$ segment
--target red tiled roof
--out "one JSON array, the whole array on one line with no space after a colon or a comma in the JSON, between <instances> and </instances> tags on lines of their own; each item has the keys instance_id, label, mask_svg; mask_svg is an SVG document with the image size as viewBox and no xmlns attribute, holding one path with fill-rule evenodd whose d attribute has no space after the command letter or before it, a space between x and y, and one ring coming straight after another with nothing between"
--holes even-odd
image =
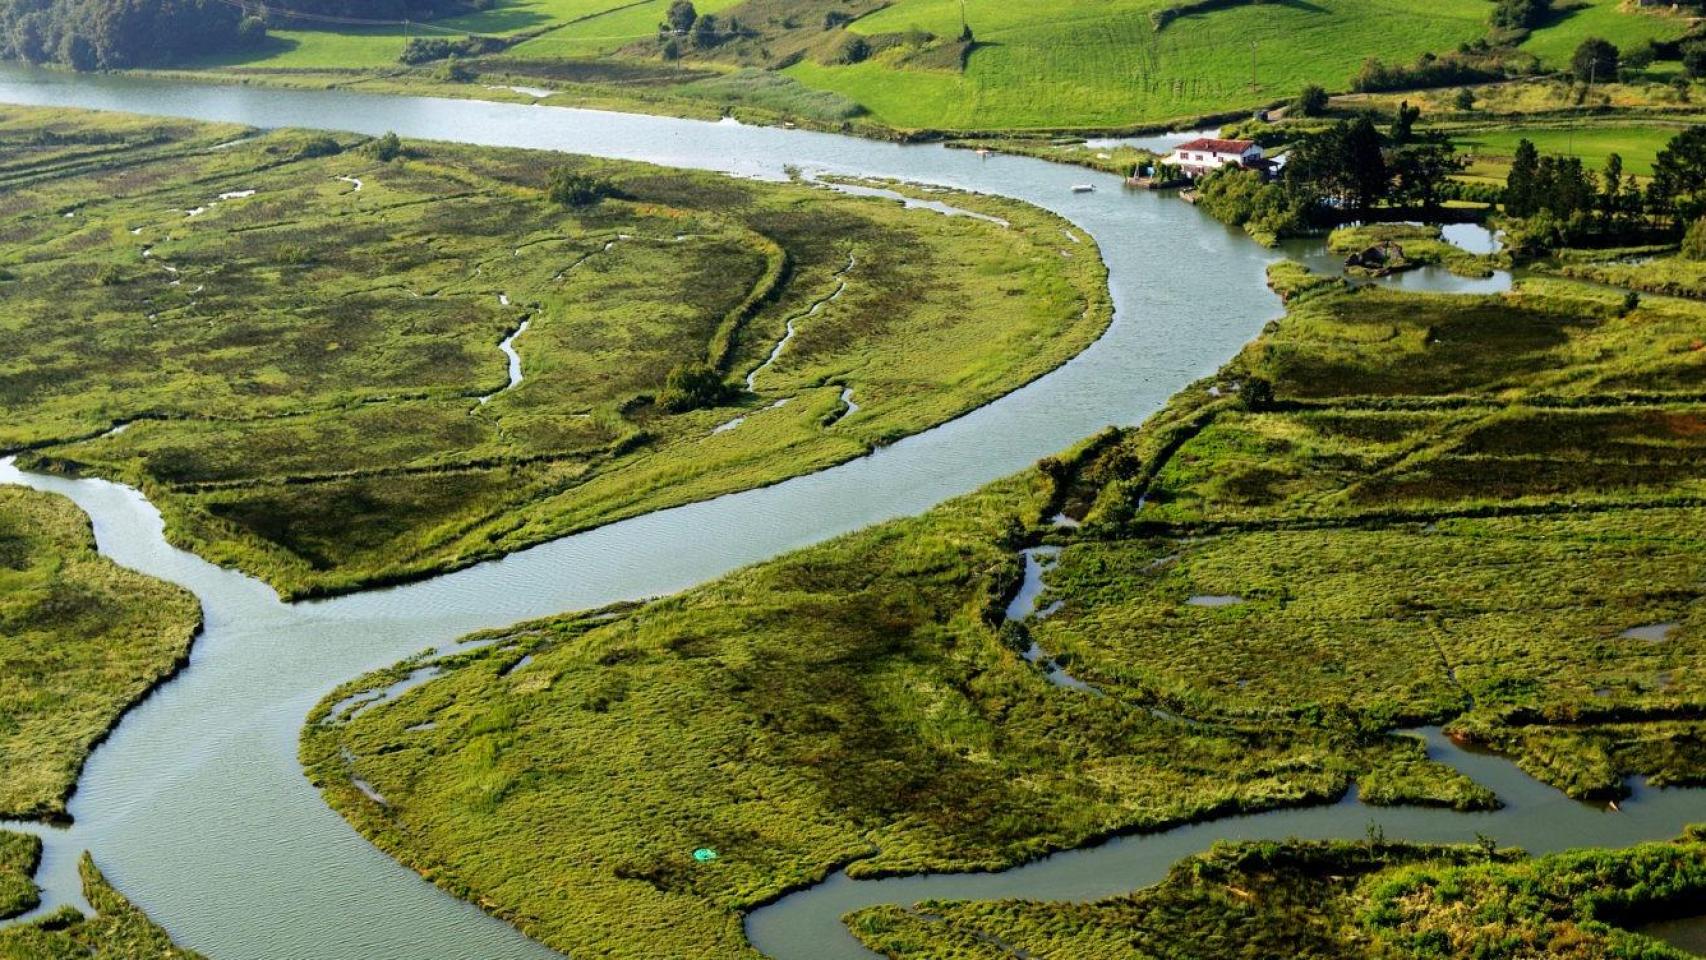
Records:
<instances>
[{"instance_id":1,"label":"red tiled roof","mask_svg":"<svg viewBox=\"0 0 1706 960\"><path fill-rule=\"evenodd\" d=\"M1175 151L1182 151L1209 152L1227 154L1241 154L1255 145L1254 141L1246 140L1207 138L1199 138L1176 146Z\"/></svg>"}]
</instances>

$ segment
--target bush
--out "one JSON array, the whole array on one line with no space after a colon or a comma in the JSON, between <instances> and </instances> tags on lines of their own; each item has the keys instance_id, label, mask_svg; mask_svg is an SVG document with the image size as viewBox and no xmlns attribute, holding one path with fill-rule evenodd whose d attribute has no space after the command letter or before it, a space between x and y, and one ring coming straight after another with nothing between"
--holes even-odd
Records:
<instances>
[{"instance_id":1,"label":"bush","mask_svg":"<svg viewBox=\"0 0 1706 960\"><path fill-rule=\"evenodd\" d=\"M588 207L596 204L606 197L613 195L614 191L608 182L593 176L579 172L567 167L559 167L551 173L547 187L547 194L550 200L565 207L576 208Z\"/></svg>"},{"instance_id":2,"label":"bush","mask_svg":"<svg viewBox=\"0 0 1706 960\"><path fill-rule=\"evenodd\" d=\"M1466 112L1475 109L1476 97L1472 89L1468 87L1463 87L1458 90L1453 102L1455 109Z\"/></svg>"},{"instance_id":3,"label":"bush","mask_svg":"<svg viewBox=\"0 0 1706 960\"><path fill-rule=\"evenodd\" d=\"M1706 261L1706 217L1701 217L1693 222L1687 231L1682 241L1680 253L1683 258L1695 261Z\"/></svg>"},{"instance_id":4,"label":"bush","mask_svg":"<svg viewBox=\"0 0 1706 960\"><path fill-rule=\"evenodd\" d=\"M478 73L470 66L453 57L440 67L436 73L437 78L445 82L458 83L469 83L477 79Z\"/></svg>"},{"instance_id":5,"label":"bush","mask_svg":"<svg viewBox=\"0 0 1706 960\"><path fill-rule=\"evenodd\" d=\"M731 391L728 385L716 371L706 363L679 365L668 374L664 388L658 397L658 404L667 411L677 413L718 405L730 396Z\"/></svg>"},{"instance_id":6,"label":"bush","mask_svg":"<svg viewBox=\"0 0 1706 960\"><path fill-rule=\"evenodd\" d=\"M383 135L369 142L364 148L365 152L376 159L385 162L389 162L402 154L402 147L399 139L394 132L388 132Z\"/></svg>"},{"instance_id":7,"label":"bush","mask_svg":"<svg viewBox=\"0 0 1706 960\"><path fill-rule=\"evenodd\" d=\"M1310 84L1303 88L1293 105L1293 109L1302 116L1311 117L1318 116L1324 113L1328 107L1329 99L1327 91L1319 85Z\"/></svg>"},{"instance_id":8,"label":"bush","mask_svg":"<svg viewBox=\"0 0 1706 960\"><path fill-rule=\"evenodd\" d=\"M838 59L840 63L849 64L856 64L868 59L871 53L870 43L865 37L855 34L849 36L843 43Z\"/></svg>"},{"instance_id":9,"label":"bush","mask_svg":"<svg viewBox=\"0 0 1706 960\"><path fill-rule=\"evenodd\" d=\"M342 145L335 139L328 135L318 135L308 139L296 150L295 159L306 159L339 155L343 149Z\"/></svg>"}]
</instances>

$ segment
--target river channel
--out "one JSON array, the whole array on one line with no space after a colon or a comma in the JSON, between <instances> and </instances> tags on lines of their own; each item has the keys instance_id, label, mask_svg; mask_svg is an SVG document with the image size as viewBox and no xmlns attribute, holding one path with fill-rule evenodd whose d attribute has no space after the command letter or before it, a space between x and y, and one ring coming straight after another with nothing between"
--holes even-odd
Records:
<instances>
[{"instance_id":1,"label":"river channel","mask_svg":"<svg viewBox=\"0 0 1706 960\"><path fill-rule=\"evenodd\" d=\"M283 605L269 587L167 545L158 513L135 491L105 481L37 476L0 464L0 480L65 493L91 516L100 550L120 564L184 586L201 598L206 626L184 671L131 711L90 759L70 804L71 828L8 824L45 837L42 883L48 905L80 902L74 861L90 849L114 884L185 945L219 960L250 958L519 958L555 956L506 925L442 893L373 848L322 803L296 763L296 735L309 708L340 682L476 630L615 601L670 593L757 561L892 517L912 514L1025 466L1106 426L1140 422L1183 385L1216 369L1280 310L1263 283L1264 266L1277 256L1167 196L1122 190L1118 178L1042 161L790 130L520 104L80 76L0 65L0 103L86 107L273 127L292 126L567 151L768 178L803 173L899 178L1015 197L1060 213L1098 242L1108 263L1116 317L1101 340L1059 369L988 406L848 464L774 486L638 517L429 580L322 601ZM1344 805L1217 822L1067 853L1005 874L884 881L881 888L840 877L754 914L748 930L761 948L787 958L867 957L832 919L851 905L932 896L1084 897L1119 892L1156 879L1171 860L1222 836L1361 835L1372 811ZM1452 756L1512 802L1507 812L1484 818L1426 811L1380 813L1390 837L1463 838L1480 831L1540 849L1671 836L1691 817L1706 818L1706 792L1639 790L1621 815L1579 807L1511 773L1501 760ZM1441 273L1422 284L1474 290Z\"/></svg>"}]
</instances>

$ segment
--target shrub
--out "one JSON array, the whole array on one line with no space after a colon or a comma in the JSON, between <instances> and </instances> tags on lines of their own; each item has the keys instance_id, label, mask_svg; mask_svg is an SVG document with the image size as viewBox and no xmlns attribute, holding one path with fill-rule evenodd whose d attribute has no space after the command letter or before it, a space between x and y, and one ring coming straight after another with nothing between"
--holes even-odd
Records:
<instances>
[{"instance_id":1,"label":"shrub","mask_svg":"<svg viewBox=\"0 0 1706 960\"><path fill-rule=\"evenodd\" d=\"M856 34L850 36L843 42L838 59L842 64L856 64L868 59L871 53L870 42L864 37Z\"/></svg>"},{"instance_id":2,"label":"shrub","mask_svg":"<svg viewBox=\"0 0 1706 960\"><path fill-rule=\"evenodd\" d=\"M336 139L328 135L319 135L310 138L299 147L295 154L295 159L306 159L339 155L343 149Z\"/></svg>"},{"instance_id":3,"label":"shrub","mask_svg":"<svg viewBox=\"0 0 1706 960\"><path fill-rule=\"evenodd\" d=\"M730 387L715 370L706 363L679 365L669 372L663 389L658 397L658 405L671 413L679 413L701 408L715 406L724 401L730 394Z\"/></svg>"},{"instance_id":4,"label":"shrub","mask_svg":"<svg viewBox=\"0 0 1706 960\"><path fill-rule=\"evenodd\" d=\"M1292 106L1300 115L1309 117L1318 116L1325 112L1328 106L1329 98L1325 89L1318 85L1310 84L1304 87Z\"/></svg>"},{"instance_id":5,"label":"shrub","mask_svg":"<svg viewBox=\"0 0 1706 960\"><path fill-rule=\"evenodd\" d=\"M437 78L445 82L460 83L468 83L477 79L478 74L473 68L452 56L437 72Z\"/></svg>"},{"instance_id":6,"label":"shrub","mask_svg":"<svg viewBox=\"0 0 1706 960\"><path fill-rule=\"evenodd\" d=\"M1466 112L1475 109L1476 97L1472 89L1468 87L1461 87L1453 99L1454 106L1457 110Z\"/></svg>"},{"instance_id":7,"label":"shrub","mask_svg":"<svg viewBox=\"0 0 1706 960\"><path fill-rule=\"evenodd\" d=\"M1682 241L1680 253L1686 259L1696 261L1706 261L1706 216L1695 220L1688 229Z\"/></svg>"},{"instance_id":8,"label":"shrub","mask_svg":"<svg viewBox=\"0 0 1706 960\"><path fill-rule=\"evenodd\" d=\"M389 162L402 154L402 147L399 139L394 132L388 132L365 145L364 151L374 158L383 162Z\"/></svg>"},{"instance_id":9,"label":"shrub","mask_svg":"<svg viewBox=\"0 0 1706 960\"><path fill-rule=\"evenodd\" d=\"M581 173L567 167L559 167L551 173L547 187L547 194L551 201L566 207L577 208L592 206L615 192L608 182L588 174Z\"/></svg>"}]
</instances>

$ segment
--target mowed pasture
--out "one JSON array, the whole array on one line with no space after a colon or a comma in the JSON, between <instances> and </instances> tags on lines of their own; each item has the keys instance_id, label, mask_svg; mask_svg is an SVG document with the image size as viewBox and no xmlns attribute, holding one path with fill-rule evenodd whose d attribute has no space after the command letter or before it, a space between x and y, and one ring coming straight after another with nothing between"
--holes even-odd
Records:
<instances>
[{"instance_id":1,"label":"mowed pasture","mask_svg":"<svg viewBox=\"0 0 1706 960\"><path fill-rule=\"evenodd\" d=\"M1274 275L1290 296L1287 314L1218 373L1187 388L1140 428L1108 431L1026 472L930 511L790 554L665 600L519 626L474 653L439 659L445 673L395 700L345 717L330 708L345 696L390 685L419 661L371 675L327 696L302 734L302 759L332 805L382 848L440 884L570 954L594 944L611 957L755 956L740 934L744 911L845 864L852 875L998 868L1118 832L1340 798L1355 782L1361 802L1486 809L1499 798L1393 731L1428 722L1506 753L1534 776L1579 799L1617 800L1635 773L1656 785L1706 782L1706 593L1706 416L1700 304L1651 296L1630 310L1619 293L1547 279L1499 296L1445 296L1350 288L1291 267ZM1019 551L1041 543L1061 548L1031 619L1006 618L1024 567ZM1054 683L1025 653L1032 643L1095 693ZM931 926L923 956L959 955ZM1081 942L1036 946L1070 956L1099 954Z\"/></svg>"},{"instance_id":2,"label":"mowed pasture","mask_svg":"<svg viewBox=\"0 0 1706 960\"><path fill-rule=\"evenodd\" d=\"M1104 269L1092 245L1061 251L1062 220L1022 204L956 194L945 198L994 219L952 216L804 184L772 184L547 154L416 144L387 162L347 138L113 120L102 115L13 110L0 113L0 163L17 186L0 199L0 337L17 346L0 359L0 449L32 448L24 460L37 468L96 473L143 486L163 509L173 540L265 578L288 594L335 590L452 567L597 524L826 467L963 413L1052 369L1095 339L1111 317ZM549 170L567 163L614 195L576 210L548 201L542 188ZM665 397L671 371L698 366L721 385L693 404ZM93 158L70 166L65 155L82 143ZM797 334L767 363L792 320ZM993 302L1001 311L965 311L963 304Z\"/></svg>"},{"instance_id":3,"label":"mowed pasture","mask_svg":"<svg viewBox=\"0 0 1706 960\"><path fill-rule=\"evenodd\" d=\"M1290 97L1307 81L1343 90L1366 57L1407 62L1426 51L1442 52L1484 35L1490 5L1480 0L1366 3L1343 0L1245 5L1182 17L1156 31L1150 15L1165 4L1159 0L1062 0L1043 6L968 3L968 18L979 44L962 73L898 68L880 58L852 66L827 66L805 61L787 72L808 85L840 92L864 104L879 120L896 126L971 129L1106 127L1229 111ZM865 34L920 28L947 37L959 32L959 5L943 0L904 0L854 25Z\"/></svg>"}]
</instances>

